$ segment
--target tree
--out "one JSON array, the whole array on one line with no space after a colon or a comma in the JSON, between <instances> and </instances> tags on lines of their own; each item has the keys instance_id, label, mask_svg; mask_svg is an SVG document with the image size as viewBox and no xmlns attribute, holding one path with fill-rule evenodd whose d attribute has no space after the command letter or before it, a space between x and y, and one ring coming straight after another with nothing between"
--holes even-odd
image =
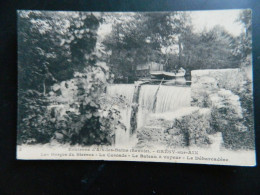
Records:
<instances>
[{"instance_id":1,"label":"tree","mask_svg":"<svg viewBox=\"0 0 260 195\"><path fill-rule=\"evenodd\" d=\"M20 11L18 14L18 26L19 30L18 35L18 57L19 61L18 65L20 89L32 89L44 91L45 85L49 86L56 82L72 78L74 72L83 70L87 64L91 63L91 64L95 63L94 58L91 54L95 46L96 40L96 31L99 25L99 21L93 14L76 12L71 13L59 12L32 12Z\"/></svg>"},{"instance_id":2,"label":"tree","mask_svg":"<svg viewBox=\"0 0 260 195\"><path fill-rule=\"evenodd\" d=\"M251 38L252 36L252 14L251 10L247 9L249 10L245 10L241 11L237 20L237 22L241 23L244 26L245 30L245 34L246 36Z\"/></svg>"},{"instance_id":3,"label":"tree","mask_svg":"<svg viewBox=\"0 0 260 195\"><path fill-rule=\"evenodd\" d=\"M108 63L113 73L115 73L116 77L121 77L125 76L130 77L132 81L136 80L136 76L135 74L137 65L148 63L152 61L166 64L168 60L166 54L161 51L166 48L178 42L177 36L185 31L186 19L185 14L177 12L166 12L164 13L140 13L130 14L125 17L121 15L115 15L113 20L120 21L114 23L112 32L103 42L107 50L111 52Z\"/></svg>"},{"instance_id":4,"label":"tree","mask_svg":"<svg viewBox=\"0 0 260 195\"><path fill-rule=\"evenodd\" d=\"M18 36L18 56L19 92L18 139L19 143L26 143L30 142L39 143L45 143L50 141L50 139L56 139L62 142L76 143L85 145L100 144L112 144L114 133L116 126L124 127L119 123L119 112L114 108L103 103L101 99L104 93L107 83L110 82L111 75L105 62L102 61L102 53L97 45L97 33L101 19L100 15L94 13L74 12L52 12L30 11L22 11L18 13L18 27L19 31ZM104 116L103 112L110 112Z\"/></svg>"},{"instance_id":5,"label":"tree","mask_svg":"<svg viewBox=\"0 0 260 195\"><path fill-rule=\"evenodd\" d=\"M252 65L251 57L252 51L252 21L251 10L245 10L241 11L237 20L238 23L242 24L244 28L244 32L237 38L236 47L234 50L234 54L236 57L241 59L241 67L247 67Z\"/></svg>"},{"instance_id":6,"label":"tree","mask_svg":"<svg viewBox=\"0 0 260 195\"><path fill-rule=\"evenodd\" d=\"M182 66L189 71L196 69L213 69L230 68L234 68L239 67L239 59L233 56L233 51L236 45L236 39L230 34L221 26L215 26L212 30L208 31L205 30L201 33L193 33L192 30L185 32L182 37L183 50L182 59Z\"/></svg>"}]
</instances>

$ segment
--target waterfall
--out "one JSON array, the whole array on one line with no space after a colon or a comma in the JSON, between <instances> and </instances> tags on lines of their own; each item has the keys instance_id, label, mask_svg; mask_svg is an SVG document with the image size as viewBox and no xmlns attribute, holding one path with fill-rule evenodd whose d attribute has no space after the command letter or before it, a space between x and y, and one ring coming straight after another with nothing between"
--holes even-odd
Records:
<instances>
[{"instance_id":1,"label":"waterfall","mask_svg":"<svg viewBox=\"0 0 260 195\"><path fill-rule=\"evenodd\" d=\"M157 95L157 99L155 111L157 113L173 111L177 110L178 108L190 106L191 97L190 94L190 88L188 87L167 86L166 86L161 86L159 90ZM142 109L145 109L151 111L153 108L153 104L155 97L154 98L157 88L158 90L158 85L144 85L141 87L139 105Z\"/></svg>"},{"instance_id":2,"label":"waterfall","mask_svg":"<svg viewBox=\"0 0 260 195\"><path fill-rule=\"evenodd\" d=\"M111 96L117 97L121 96L124 98L125 98L127 104L130 105L124 108L123 107L119 107L120 114L122 118L121 117L121 122L125 125L127 129L126 131L122 129L118 129L116 133L115 141L115 145L118 146L125 146L129 145L130 133L130 123L131 109L131 104L133 99L134 91L134 85L132 84L115 84L107 87L107 94Z\"/></svg>"},{"instance_id":3,"label":"waterfall","mask_svg":"<svg viewBox=\"0 0 260 195\"><path fill-rule=\"evenodd\" d=\"M139 107L137 117L137 128L142 127L146 122L153 109L155 110L155 113L173 112L179 109L179 108L186 107L190 106L191 99L190 92L190 87L170 86L161 86L157 94L157 100L154 109L153 107L155 99L155 95L159 85L142 85L140 90L139 99ZM125 125L127 127L127 131L119 130L116 133L116 137L115 144L118 146L126 145L125 146L129 145L130 137L130 126L131 106L126 107L128 108L120 108L121 115L122 117L122 121ZM114 96L121 96L125 97L126 101L131 105L133 99L134 88L134 84L116 84L108 86L107 90L107 94Z\"/></svg>"},{"instance_id":4,"label":"waterfall","mask_svg":"<svg viewBox=\"0 0 260 195\"><path fill-rule=\"evenodd\" d=\"M190 106L191 100L191 91L190 87L186 87L168 86L162 86L159 91L157 99L156 112L163 112L176 111L177 109Z\"/></svg>"},{"instance_id":5,"label":"waterfall","mask_svg":"<svg viewBox=\"0 0 260 195\"><path fill-rule=\"evenodd\" d=\"M153 108L153 104L155 97L154 98L157 88L158 90L158 85L143 85L141 88L139 102L138 124L138 128L144 125L149 117L149 114L151 114L152 110L155 109L155 113L173 112L181 108L190 106L191 98L191 92L190 87L170 86L160 86L160 88L157 95L157 100L155 106L155 108Z\"/></svg>"}]
</instances>

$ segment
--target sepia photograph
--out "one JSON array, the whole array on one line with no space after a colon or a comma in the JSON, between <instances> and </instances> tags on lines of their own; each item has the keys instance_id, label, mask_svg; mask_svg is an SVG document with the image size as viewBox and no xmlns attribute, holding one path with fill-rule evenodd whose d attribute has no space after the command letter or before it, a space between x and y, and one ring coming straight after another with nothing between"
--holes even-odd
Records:
<instances>
[{"instance_id":1,"label":"sepia photograph","mask_svg":"<svg viewBox=\"0 0 260 195\"><path fill-rule=\"evenodd\" d=\"M252 166L256 166L253 99L252 30L252 11L248 9L230 10L153 12L97 12L17 10L18 59L18 106L17 139L17 159L30 160L36 159L137 161Z\"/></svg>"}]
</instances>

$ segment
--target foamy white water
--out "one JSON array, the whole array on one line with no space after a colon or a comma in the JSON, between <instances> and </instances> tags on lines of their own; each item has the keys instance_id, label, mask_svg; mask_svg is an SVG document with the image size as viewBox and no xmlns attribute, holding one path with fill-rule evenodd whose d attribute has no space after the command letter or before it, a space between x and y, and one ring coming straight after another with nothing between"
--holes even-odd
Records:
<instances>
[{"instance_id":1,"label":"foamy white water","mask_svg":"<svg viewBox=\"0 0 260 195\"><path fill-rule=\"evenodd\" d=\"M134 90L134 85L130 84L114 84L116 85L111 85L107 87L107 94L108 94L115 97L118 96L118 97L122 96L125 98L126 102L129 106L125 108L119 108L120 114L122 118L121 121L126 127L127 129L126 131L122 129L118 129L116 133L115 141L115 145L118 146L125 146L129 145L130 139L130 122L131 110L131 106L133 98Z\"/></svg>"},{"instance_id":2,"label":"foamy white water","mask_svg":"<svg viewBox=\"0 0 260 195\"><path fill-rule=\"evenodd\" d=\"M137 125L138 127L139 128L145 125L147 120L152 113L153 108L154 109L156 114L169 112L173 112L181 108L188 107L190 106L191 98L191 92L190 87L168 86L160 86L159 91L158 89L159 85L143 85L141 88L139 96L139 108ZM156 91L158 90L156 104L154 105ZM155 108L152 107L155 106Z\"/></svg>"},{"instance_id":3,"label":"foamy white water","mask_svg":"<svg viewBox=\"0 0 260 195\"><path fill-rule=\"evenodd\" d=\"M155 113L161 113L165 112L174 111L178 109L179 108L186 107L190 106L191 98L191 92L190 87L167 86L166 86L160 86L159 90L157 94L157 99L155 107ZM153 104L155 100L155 94L159 86L160 85L143 85L141 88L140 94L139 101L140 106L144 109L150 110L150 112L153 108Z\"/></svg>"},{"instance_id":4,"label":"foamy white water","mask_svg":"<svg viewBox=\"0 0 260 195\"><path fill-rule=\"evenodd\" d=\"M190 94L190 87L166 86L160 86L158 91L159 85L142 85L140 90L139 99L139 105L137 117L138 117L137 122L137 128L141 127L146 124L146 122L153 110L157 113L173 112L181 108L190 106L191 97ZM133 142L133 140L130 140L130 124L131 110L131 106L125 108L120 108L121 115L122 121L125 125L127 127L127 131L118 130L116 133L116 138L115 142L116 146L123 146ZM114 97L119 96L123 96L126 100L129 105L133 104L132 103L134 92L134 88L135 88L134 84L117 84L108 86L107 90L107 94ZM158 89L157 97L156 104L154 104L156 96L156 92Z\"/></svg>"}]
</instances>

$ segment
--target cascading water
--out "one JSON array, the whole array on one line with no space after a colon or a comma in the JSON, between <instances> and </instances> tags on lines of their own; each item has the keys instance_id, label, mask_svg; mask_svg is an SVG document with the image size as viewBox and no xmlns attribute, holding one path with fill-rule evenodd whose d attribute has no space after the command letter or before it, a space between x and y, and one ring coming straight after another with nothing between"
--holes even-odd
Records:
<instances>
[{"instance_id":1,"label":"cascading water","mask_svg":"<svg viewBox=\"0 0 260 195\"><path fill-rule=\"evenodd\" d=\"M117 146L127 146L129 142L130 136L130 124L131 108L131 104L133 99L134 91L134 85L130 84L115 84L107 87L107 94L113 97L123 97L124 100L125 98L126 104L129 106L123 107L119 107L122 123L126 126L127 130L126 131L122 129L118 129L116 133L115 144Z\"/></svg>"},{"instance_id":2,"label":"cascading water","mask_svg":"<svg viewBox=\"0 0 260 195\"><path fill-rule=\"evenodd\" d=\"M173 112L181 108L190 106L191 98L191 92L190 87L170 86L160 86L159 90L157 94L157 100L155 105L154 106L155 95L157 90L159 86L157 85L143 85L141 88L139 102L138 123L137 122L138 128L143 126L144 124L145 126L146 121L153 110L155 111L155 113Z\"/></svg>"},{"instance_id":3,"label":"cascading water","mask_svg":"<svg viewBox=\"0 0 260 195\"><path fill-rule=\"evenodd\" d=\"M145 125L146 121L149 117L149 116L153 111L156 113L173 112L179 109L179 108L191 106L190 105L191 98L190 93L190 87L168 86L160 86L159 90L157 94L157 100L155 106L154 104L156 91L158 90L159 85L142 85L139 96L139 107L137 117L137 129ZM128 146L130 139L130 124L131 110L131 106L124 108L120 108L121 115L122 117L122 121L127 128L127 131L119 130L116 133L116 138L115 142L116 146ZM128 104L131 105L133 98L134 88L135 88L134 84L117 84L108 86L107 90L107 94L111 96L124 96Z\"/></svg>"},{"instance_id":4,"label":"cascading water","mask_svg":"<svg viewBox=\"0 0 260 195\"><path fill-rule=\"evenodd\" d=\"M165 86L161 86L161 87L158 94L156 108L156 112L162 112L175 111L180 108L190 106L191 98L190 92L191 92L190 88L189 87L185 87Z\"/></svg>"}]
</instances>

